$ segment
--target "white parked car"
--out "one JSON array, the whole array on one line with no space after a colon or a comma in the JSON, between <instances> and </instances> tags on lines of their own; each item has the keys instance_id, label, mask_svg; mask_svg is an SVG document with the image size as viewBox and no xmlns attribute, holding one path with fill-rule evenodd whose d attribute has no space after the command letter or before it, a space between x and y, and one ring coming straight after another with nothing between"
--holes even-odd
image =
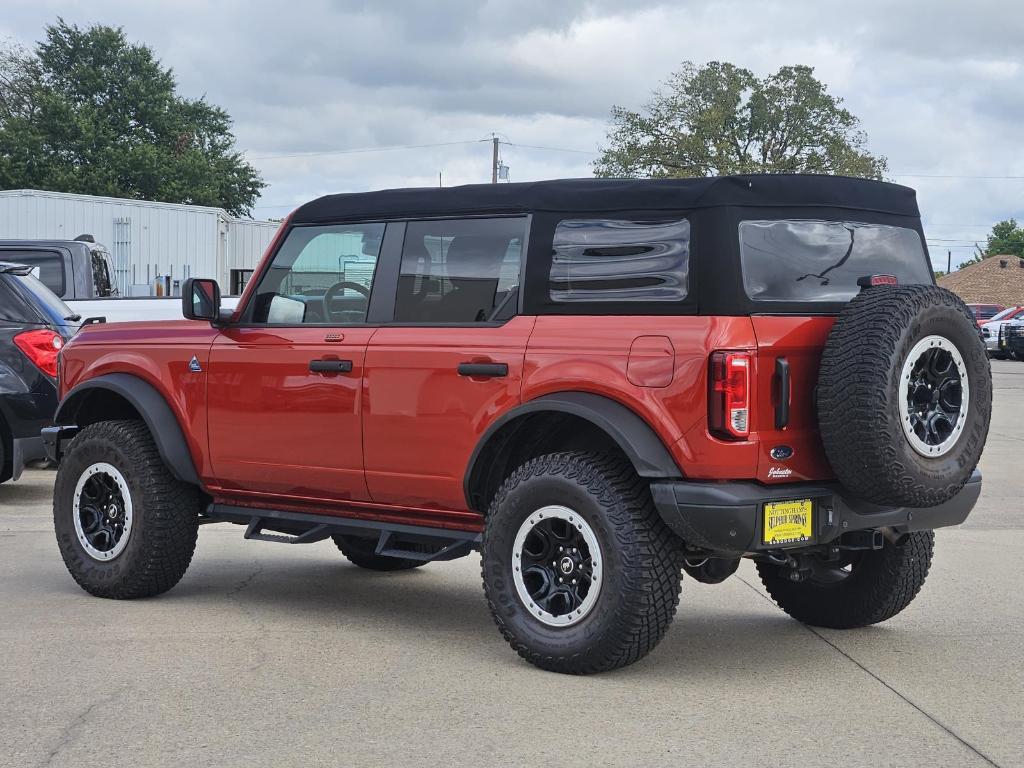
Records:
<instances>
[{"instance_id":1,"label":"white parked car","mask_svg":"<svg viewBox=\"0 0 1024 768\"><path fill-rule=\"evenodd\" d=\"M1000 346L1000 327L1005 323L1024 319L1024 306L1013 306L1003 310L989 320L980 325L980 330L988 352L992 356L1000 359L1007 356L1007 349Z\"/></svg>"}]
</instances>

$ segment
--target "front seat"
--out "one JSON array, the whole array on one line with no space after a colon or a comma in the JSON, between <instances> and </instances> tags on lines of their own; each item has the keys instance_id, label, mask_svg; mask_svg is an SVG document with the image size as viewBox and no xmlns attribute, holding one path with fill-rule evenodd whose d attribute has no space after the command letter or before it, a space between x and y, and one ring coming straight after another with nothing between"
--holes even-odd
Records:
<instances>
[{"instance_id":1,"label":"front seat","mask_svg":"<svg viewBox=\"0 0 1024 768\"><path fill-rule=\"evenodd\" d=\"M479 235L456 236L448 246L445 263L445 270L451 289L439 302L435 311L436 322L466 323L485 321L492 311L499 281L501 268L509 243L503 239Z\"/></svg>"}]
</instances>

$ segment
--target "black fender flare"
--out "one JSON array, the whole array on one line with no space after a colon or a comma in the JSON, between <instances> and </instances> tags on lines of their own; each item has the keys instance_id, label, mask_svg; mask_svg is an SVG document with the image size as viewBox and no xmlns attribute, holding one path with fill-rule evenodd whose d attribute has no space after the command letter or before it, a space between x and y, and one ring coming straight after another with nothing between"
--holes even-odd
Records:
<instances>
[{"instance_id":1,"label":"black fender flare","mask_svg":"<svg viewBox=\"0 0 1024 768\"><path fill-rule=\"evenodd\" d=\"M76 386L63 398L58 407L54 419L55 425L73 425L81 405L90 391L103 390L112 392L124 398L138 411L154 439L160 456L170 471L178 480L199 486L200 481L182 429L172 409L157 389L140 377L123 373L110 373L88 380Z\"/></svg>"},{"instance_id":2,"label":"black fender flare","mask_svg":"<svg viewBox=\"0 0 1024 768\"><path fill-rule=\"evenodd\" d=\"M473 509L471 489L477 473L479 459L490 441L505 425L518 418L531 413L548 412L566 413L585 419L604 431L617 443L642 478L681 479L683 474L661 439L647 423L632 410L611 398L591 393L570 391L546 395L528 401L506 412L491 424L477 443L471 456L464 476L464 494L469 505Z\"/></svg>"}]
</instances>

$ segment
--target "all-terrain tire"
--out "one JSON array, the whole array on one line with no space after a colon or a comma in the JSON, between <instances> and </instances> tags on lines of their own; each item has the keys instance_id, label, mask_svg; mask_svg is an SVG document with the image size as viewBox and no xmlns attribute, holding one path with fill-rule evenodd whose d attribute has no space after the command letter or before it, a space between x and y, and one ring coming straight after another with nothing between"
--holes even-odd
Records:
<instances>
[{"instance_id":1,"label":"all-terrain tire","mask_svg":"<svg viewBox=\"0 0 1024 768\"><path fill-rule=\"evenodd\" d=\"M336 535L331 538L337 547L348 560L355 565L365 569L384 572L410 570L425 565L427 561L412 559L379 555L375 553L376 541L372 539L348 536Z\"/></svg>"},{"instance_id":2,"label":"all-terrain tire","mask_svg":"<svg viewBox=\"0 0 1024 768\"><path fill-rule=\"evenodd\" d=\"M989 428L992 397L991 373L986 350L978 335L976 325L962 300L950 291L930 285L880 286L860 292L841 312L830 333L823 352L816 395L820 433L828 460L837 478L854 495L877 504L928 508L948 501L965 485L980 458ZM957 439L944 455L931 457L916 451L904 431L900 411L900 383L904 365L917 343L935 335L953 343L963 360L969 389L966 414Z\"/></svg>"},{"instance_id":3,"label":"all-terrain tire","mask_svg":"<svg viewBox=\"0 0 1024 768\"><path fill-rule=\"evenodd\" d=\"M611 670L635 662L651 651L664 636L674 617L679 600L681 577L681 544L658 516L646 484L625 458L581 452L568 452L540 456L522 465L507 478L489 505L482 542L482 579L490 611L502 635L520 656L540 668L561 673L586 674ZM605 566L596 604L579 622L569 626L548 626L533 615L520 597L513 578L514 540L521 526L537 509L558 504L578 514L595 534Z\"/></svg>"},{"instance_id":4,"label":"all-terrain tire","mask_svg":"<svg viewBox=\"0 0 1024 768\"><path fill-rule=\"evenodd\" d=\"M897 545L887 539L882 550L862 551L845 579L831 583L810 579L795 583L788 578L787 568L762 561L757 564L758 573L765 588L781 609L794 618L808 625L837 629L850 629L882 622L898 614L912 602L925 582L933 556L934 534L931 530L906 534Z\"/></svg>"},{"instance_id":5,"label":"all-terrain tire","mask_svg":"<svg viewBox=\"0 0 1024 768\"><path fill-rule=\"evenodd\" d=\"M161 459L153 439L142 421L104 421L85 427L71 443L58 469L54 492L54 523L59 549L70 574L85 591L102 598L127 599L153 596L171 589L184 575L192 559L197 539L198 517L202 504L201 492L195 486L176 480ZM74 524L74 498L79 478L99 462L111 465L122 475L127 485L133 510L132 525L125 548L111 560L101 561L89 554L80 540Z\"/></svg>"}]
</instances>

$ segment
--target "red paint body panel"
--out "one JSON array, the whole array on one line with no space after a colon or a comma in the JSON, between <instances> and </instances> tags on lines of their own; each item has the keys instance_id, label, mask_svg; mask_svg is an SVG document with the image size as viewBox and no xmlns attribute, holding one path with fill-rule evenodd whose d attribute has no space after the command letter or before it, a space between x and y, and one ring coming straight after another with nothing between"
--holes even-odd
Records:
<instances>
[{"instance_id":1,"label":"red paint body panel","mask_svg":"<svg viewBox=\"0 0 1024 768\"><path fill-rule=\"evenodd\" d=\"M697 316L520 316L501 326L463 327L230 328L222 332L202 322L128 323L87 327L64 349L61 394L86 379L112 372L131 373L151 383L166 399L179 420L204 487L222 502L477 531L481 516L468 510L462 483L470 456L490 425L519 404L547 394L584 391L611 398L636 412L663 441L685 477L704 480L757 479L767 483L831 477L817 433L813 397L820 354L833 320L829 317L787 316L721 317ZM750 438L739 442L720 439L708 433L708 359L714 350L755 351ZM772 379L776 357L789 360L793 381L790 425L775 429ZM508 376L492 378L465 377L456 372L459 362L506 363ZM309 360L333 357L353 361L350 374L310 374ZM767 452L780 443L794 448L787 477L768 476L775 463ZM188 369L194 355L204 371ZM326 341L327 333L342 335L339 341Z\"/></svg>"},{"instance_id":2,"label":"red paint body panel","mask_svg":"<svg viewBox=\"0 0 1024 768\"><path fill-rule=\"evenodd\" d=\"M374 334L367 349L363 425L366 479L371 499L376 503L453 510L467 510L463 482L469 459L480 438L495 419L520 403L524 353L536 319L532 317L517 317L500 327L383 327ZM506 363L509 375L493 379L460 376L456 369L461 362Z\"/></svg>"},{"instance_id":3,"label":"red paint body panel","mask_svg":"<svg viewBox=\"0 0 1024 768\"><path fill-rule=\"evenodd\" d=\"M206 375L189 370L189 362L194 355L206 371L210 347L218 332L208 324L184 320L156 322L131 322L85 326L62 350L63 368L59 394L62 399L78 383L109 373L127 373L145 380L164 396L181 425L200 478L209 479L212 474L206 442Z\"/></svg>"},{"instance_id":4,"label":"red paint body panel","mask_svg":"<svg viewBox=\"0 0 1024 768\"><path fill-rule=\"evenodd\" d=\"M609 397L634 411L649 424L666 445L685 477L705 479L752 478L757 470L757 447L753 440L733 443L714 438L707 431L708 358L714 349L755 349L756 342L750 317L671 316L658 317L588 316L538 316L527 354L522 395L524 401L562 391L584 391ZM630 382L628 374L631 347L638 337L650 336L654 332L669 340L675 352L672 382L664 387L645 387Z\"/></svg>"},{"instance_id":5,"label":"red paint body panel","mask_svg":"<svg viewBox=\"0 0 1024 768\"><path fill-rule=\"evenodd\" d=\"M824 480L832 477L819 436L815 403L815 392L822 351L834 321L833 317L793 316L755 316L751 318L758 345L758 354L755 366L756 381L752 425L757 432L759 446L756 479L766 483L792 482L799 480ZM785 358L789 364L791 384L789 423L783 430L775 427L775 406L780 393L773 392L773 380L777 358ZM792 457L783 462L773 460L769 453L775 446L787 445L794 450Z\"/></svg>"},{"instance_id":6,"label":"red paint body panel","mask_svg":"<svg viewBox=\"0 0 1024 768\"><path fill-rule=\"evenodd\" d=\"M361 430L361 392L365 346L375 329L309 327L287 328L229 327L217 338L211 350L208 368L209 451L213 472L208 482L225 493L235 490L287 496L313 497L328 500L369 501L363 470ZM314 373L309 370L310 361L320 359L351 360L351 373ZM336 341L326 341L328 334L342 337Z\"/></svg>"}]
</instances>

